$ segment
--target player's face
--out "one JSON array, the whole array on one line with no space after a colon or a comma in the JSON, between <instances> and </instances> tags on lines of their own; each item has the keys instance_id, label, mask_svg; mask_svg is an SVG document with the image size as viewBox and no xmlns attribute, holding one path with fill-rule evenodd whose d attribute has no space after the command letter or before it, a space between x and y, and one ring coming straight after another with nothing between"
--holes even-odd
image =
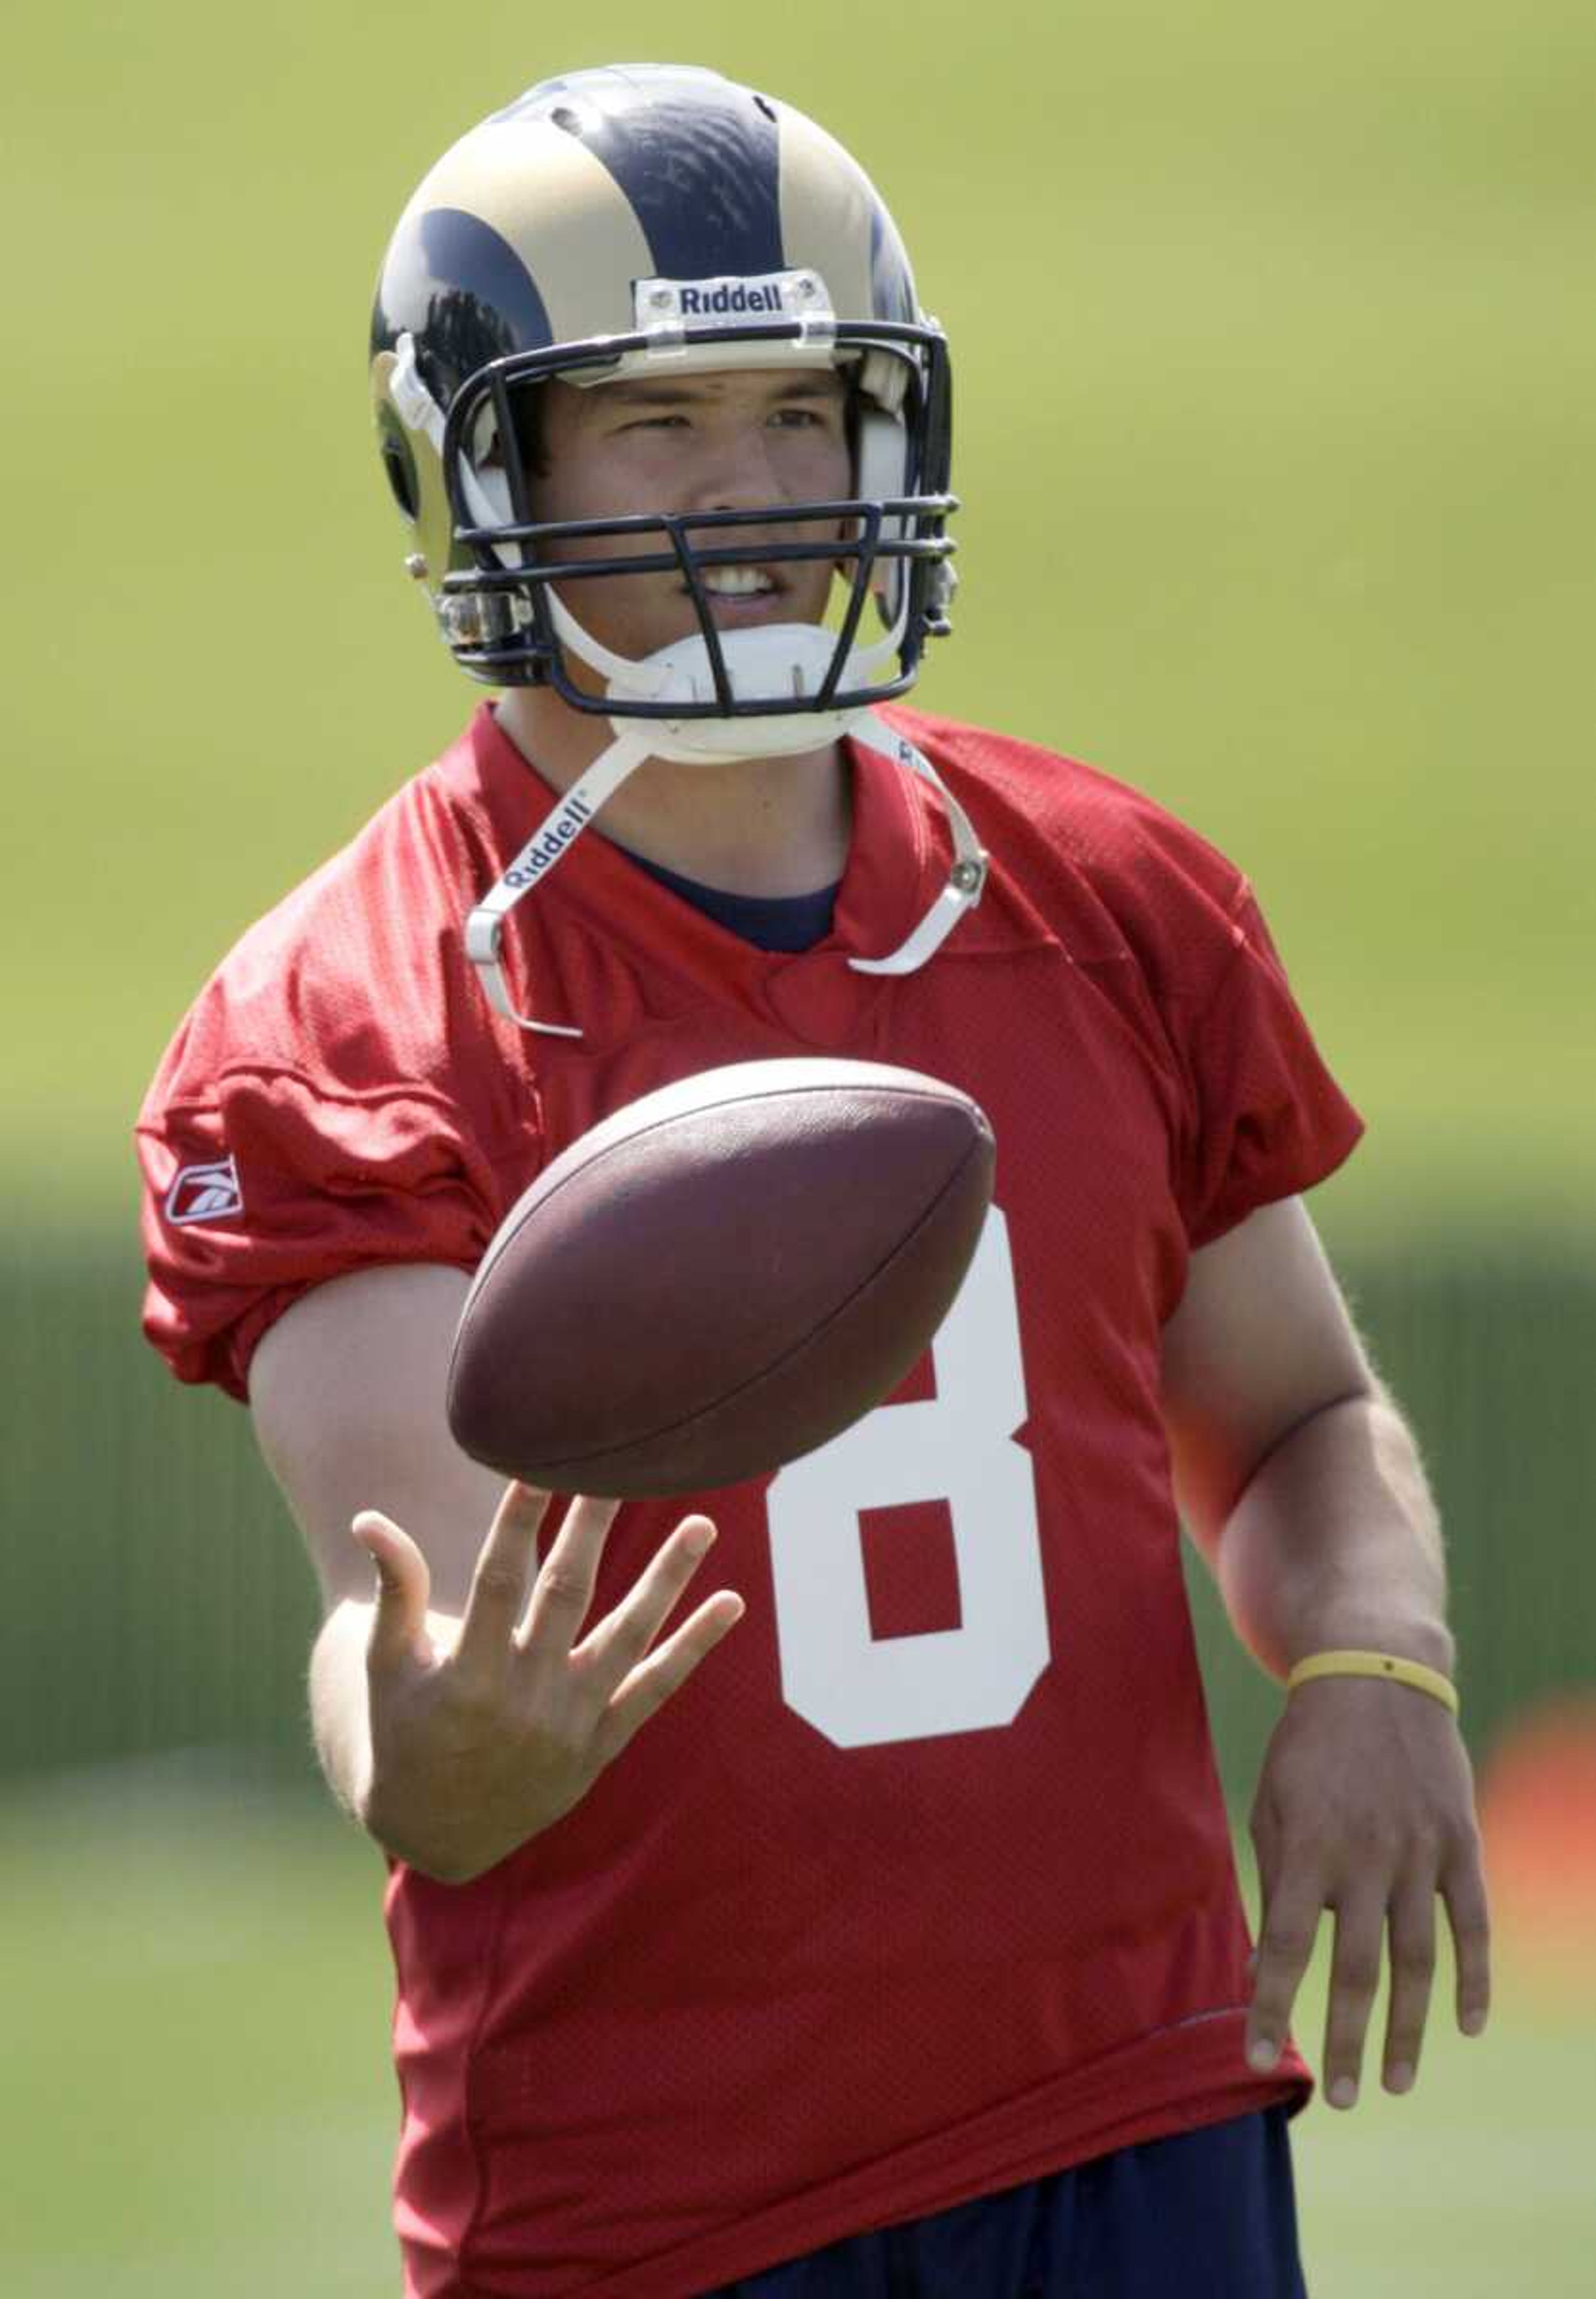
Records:
<instances>
[{"instance_id":1,"label":"player's face","mask_svg":"<svg viewBox=\"0 0 1596 2299\"><path fill-rule=\"evenodd\" d=\"M555 381L544 387L542 428L544 476L534 483L535 509L542 520L566 520L662 511L752 510L844 497L852 493L845 386L835 373L738 372L615 383L581 390ZM776 517L734 531L702 530L688 539L705 548L747 544L747 560L735 569L704 570L716 625L727 631L772 623L821 621L834 574L831 561L761 562L761 543L821 540L827 530L818 525L786 525ZM697 615L684 579L676 571L561 585L568 609L603 643L628 658L641 657L699 630ZM646 536L616 544L591 538L560 546L571 558L660 550L663 539Z\"/></svg>"}]
</instances>

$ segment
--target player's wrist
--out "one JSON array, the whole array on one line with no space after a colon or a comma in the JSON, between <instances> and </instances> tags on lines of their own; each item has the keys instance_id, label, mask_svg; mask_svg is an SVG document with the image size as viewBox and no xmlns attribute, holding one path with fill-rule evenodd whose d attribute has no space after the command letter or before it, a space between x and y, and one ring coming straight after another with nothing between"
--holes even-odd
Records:
<instances>
[{"instance_id":1,"label":"player's wrist","mask_svg":"<svg viewBox=\"0 0 1596 2299\"><path fill-rule=\"evenodd\" d=\"M416 1792L414 1783L386 1777L374 1766L355 1813L362 1826L384 1854L440 1883L459 1884L471 1881L503 1856L505 1847L495 1838L485 1844L475 1827L439 1812L436 1797Z\"/></svg>"},{"instance_id":2,"label":"player's wrist","mask_svg":"<svg viewBox=\"0 0 1596 2299\"><path fill-rule=\"evenodd\" d=\"M1455 1675L1457 1661L1456 1641L1444 1623L1427 1612L1361 1606L1326 1607L1309 1621L1301 1623L1284 1656L1287 1673L1311 1656L1331 1651L1374 1651L1415 1664L1449 1679Z\"/></svg>"}]
</instances>

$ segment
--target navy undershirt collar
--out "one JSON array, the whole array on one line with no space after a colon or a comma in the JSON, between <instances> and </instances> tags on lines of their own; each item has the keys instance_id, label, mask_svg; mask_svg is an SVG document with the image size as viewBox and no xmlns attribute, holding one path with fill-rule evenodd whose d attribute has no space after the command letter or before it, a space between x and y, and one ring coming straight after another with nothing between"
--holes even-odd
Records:
<instances>
[{"instance_id":1,"label":"navy undershirt collar","mask_svg":"<svg viewBox=\"0 0 1596 2299\"><path fill-rule=\"evenodd\" d=\"M765 951L794 953L810 950L831 934L838 885L834 884L807 894L787 897L752 897L710 887L626 850L629 859L661 884L725 928Z\"/></svg>"}]
</instances>

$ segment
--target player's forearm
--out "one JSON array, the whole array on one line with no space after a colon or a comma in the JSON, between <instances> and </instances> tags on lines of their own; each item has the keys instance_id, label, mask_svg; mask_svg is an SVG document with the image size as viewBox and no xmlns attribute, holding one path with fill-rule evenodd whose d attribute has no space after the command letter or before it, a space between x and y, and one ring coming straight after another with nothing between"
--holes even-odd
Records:
<instances>
[{"instance_id":1,"label":"player's forearm","mask_svg":"<svg viewBox=\"0 0 1596 2299\"><path fill-rule=\"evenodd\" d=\"M1309 1653L1341 1647L1372 1648L1401 1655L1451 1672L1455 1648L1445 1622L1445 1573L1438 1521L1416 1446L1401 1417L1382 1393L1332 1405L1300 1425L1267 1457L1242 1493L1224 1527L1216 1563L1218 1585L1235 1631L1266 1668L1280 1677Z\"/></svg>"}]
</instances>

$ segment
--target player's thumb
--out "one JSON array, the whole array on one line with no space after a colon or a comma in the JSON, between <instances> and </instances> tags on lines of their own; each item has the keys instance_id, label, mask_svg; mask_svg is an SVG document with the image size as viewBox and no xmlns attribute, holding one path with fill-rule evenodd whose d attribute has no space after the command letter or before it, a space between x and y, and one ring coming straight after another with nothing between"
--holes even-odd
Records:
<instances>
[{"instance_id":1,"label":"player's thumb","mask_svg":"<svg viewBox=\"0 0 1596 2299\"><path fill-rule=\"evenodd\" d=\"M352 1538L370 1556L376 1573L375 1608L369 1650L375 1660L421 1655L428 1647L427 1616L431 1581L426 1560L411 1537L379 1511L363 1510L353 1519Z\"/></svg>"}]
</instances>

